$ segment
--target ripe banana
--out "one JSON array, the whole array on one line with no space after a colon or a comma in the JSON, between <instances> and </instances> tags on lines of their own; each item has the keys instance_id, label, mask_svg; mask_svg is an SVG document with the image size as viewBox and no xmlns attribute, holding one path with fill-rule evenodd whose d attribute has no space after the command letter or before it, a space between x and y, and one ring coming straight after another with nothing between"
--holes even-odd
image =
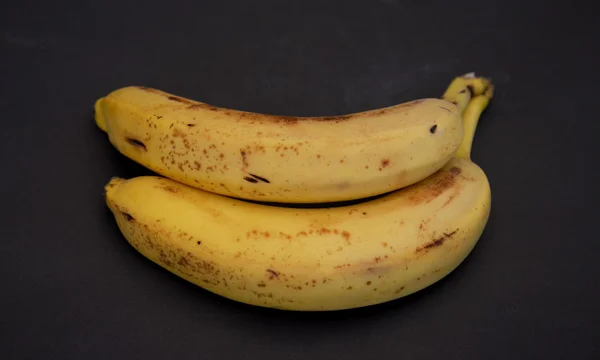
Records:
<instances>
[{"instance_id":1,"label":"ripe banana","mask_svg":"<svg viewBox=\"0 0 600 360\"><path fill-rule=\"evenodd\" d=\"M307 208L271 206L227 197L196 189L166 178L151 176L138 177L130 179L114 178L105 186L106 203L113 213L120 230L129 243L143 255L173 273L209 291L239 302L266 307L290 310L335 310L361 307L389 301L411 294L438 281L455 269L472 250L487 224L491 203L490 187L486 174L468 157L477 120L492 96L493 88L490 84L484 94L471 99L465 111L465 134L463 151L434 174L415 184L370 200L344 206L323 208Z\"/></svg>"},{"instance_id":2,"label":"ripe banana","mask_svg":"<svg viewBox=\"0 0 600 360\"><path fill-rule=\"evenodd\" d=\"M156 89L134 86L118 89L95 102L95 118L97 126L108 134L110 142L122 154L161 175L196 188L237 198L267 202L298 203L319 203L361 199L395 190L417 182L437 171L452 158L463 137L461 113L472 94L479 95L489 85L487 79L467 75L455 78L442 99L421 99L385 108L346 115L323 117L299 117L267 115L222 108L176 96Z\"/></svg>"}]
</instances>

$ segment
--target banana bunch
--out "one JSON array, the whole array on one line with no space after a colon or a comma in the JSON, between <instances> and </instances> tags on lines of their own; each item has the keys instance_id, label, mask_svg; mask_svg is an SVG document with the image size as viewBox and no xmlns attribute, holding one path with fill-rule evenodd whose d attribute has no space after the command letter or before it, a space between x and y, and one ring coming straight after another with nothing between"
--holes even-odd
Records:
<instances>
[{"instance_id":1,"label":"banana bunch","mask_svg":"<svg viewBox=\"0 0 600 360\"><path fill-rule=\"evenodd\" d=\"M105 200L126 240L141 254L174 274L209 291L238 302L277 309L315 311L346 309L373 305L403 297L431 285L453 271L472 250L486 226L490 212L491 192L486 174L470 158L471 146L478 120L492 98L494 86L486 79L469 74L455 78L441 98L421 99L381 109L329 117L285 117L220 108L148 88L127 86L95 101L96 122L119 152L159 174L125 179L113 177L105 187Z\"/></svg>"}]
</instances>

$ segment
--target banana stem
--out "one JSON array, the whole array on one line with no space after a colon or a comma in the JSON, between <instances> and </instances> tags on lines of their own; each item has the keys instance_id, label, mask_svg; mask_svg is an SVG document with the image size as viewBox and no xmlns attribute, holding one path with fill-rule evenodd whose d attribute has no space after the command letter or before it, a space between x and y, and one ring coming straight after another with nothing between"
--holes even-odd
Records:
<instances>
[{"instance_id":1,"label":"banana stem","mask_svg":"<svg viewBox=\"0 0 600 360\"><path fill-rule=\"evenodd\" d=\"M489 80L481 77L476 77L474 73L469 73L457 77L451 82L442 97L445 100L456 105L461 113L463 113L472 98L483 94L490 85Z\"/></svg>"},{"instance_id":2,"label":"banana stem","mask_svg":"<svg viewBox=\"0 0 600 360\"><path fill-rule=\"evenodd\" d=\"M463 118L464 134L463 139L454 157L470 160L471 158L471 150L476 128L482 114L493 97L494 87L491 82L481 95L476 96L471 99L466 106L463 112Z\"/></svg>"}]
</instances>

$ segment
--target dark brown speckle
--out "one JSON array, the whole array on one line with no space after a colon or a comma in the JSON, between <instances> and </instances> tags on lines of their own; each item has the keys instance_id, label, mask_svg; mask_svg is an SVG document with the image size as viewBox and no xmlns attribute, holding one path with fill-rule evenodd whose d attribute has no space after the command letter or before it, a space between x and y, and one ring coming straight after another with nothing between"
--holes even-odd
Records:
<instances>
[{"instance_id":1,"label":"dark brown speckle","mask_svg":"<svg viewBox=\"0 0 600 360\"><path fill-rule=\"evenodd\" d=\"M126 221L131 222L135 221L135 218L133 216L126 212L122 211L122 214Z\"/></svg>"},{"instance_id":2,"label":"dark brown speckle","mask_svg":"<svg viewBox=\"0 0 600 360\"><path fill-rule=\"evenodd\" d=\"M132 138L126 138L126 142L141 150L146 151L147 151L146 145L142 142L136 139Z\"/></svg>"}]
</instances>

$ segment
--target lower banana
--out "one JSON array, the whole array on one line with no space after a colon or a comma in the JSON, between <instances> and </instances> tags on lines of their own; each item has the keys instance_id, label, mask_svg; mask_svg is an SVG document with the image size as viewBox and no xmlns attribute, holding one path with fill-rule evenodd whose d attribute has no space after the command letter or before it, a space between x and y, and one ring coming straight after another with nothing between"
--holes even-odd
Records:
<instances>
[{"instance_id":1,"label":"lower banana","mask_svg":"<svg viewBox=\"0 0 600 360\"><path fill-rule=\"evenodd\" d=\"M490 186L486 174L468 157L477 120L488 104L493 92L491 85L484 94L473 98L468 104L464 114L465 136L461 152L441 169L421 182L370 200L344 206L323 208L300 208L269 206L231 198L192 188L165 178L150 176L129 179L113 178L106 186L106 203L113 213L120 230L129 243L143 255L174 274L207 290L238 302L277 309L315 311L348 309L387 302L416 292L440 280L452 271L468 256L483 232L490 214L491 198Z\"/></svg>"}]
</instances>

